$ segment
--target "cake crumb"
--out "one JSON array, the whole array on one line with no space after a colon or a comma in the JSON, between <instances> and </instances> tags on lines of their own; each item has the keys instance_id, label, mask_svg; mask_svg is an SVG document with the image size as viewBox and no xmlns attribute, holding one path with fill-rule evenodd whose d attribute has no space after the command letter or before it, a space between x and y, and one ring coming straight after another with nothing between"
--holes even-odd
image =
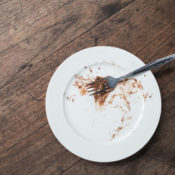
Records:
<instances>
[{"instance_id":1,"label":"cake crumb","mask_svg":"<svg viewBox=\"0 0 175 175\"><path fill-rule=\"evenodd\" d=\"M122 124L124 121L124 115L121 120Z\"/></svg>"},{"instance_id":2,"label":"cake crumb","mask_svg":"<svg viewBox=\"0 0 175 175\"><path fill-rule=\"evenodd\" d=\"M143 94L144 100L146 102L148 95L148 93L144 94L146 95Z\"/></svg>"},{"instance_id":3,"label":"cake crumb","mask_svg":"<svg viewBox=\"0 0 175 175\"><path fill-rule=\"evenodd\" d=\"M116 129L116 132L118 132L122 130L123 128L124 127L120 126Z\"/></svg>"},{"instance_id":4,"label":"cake crumb","mask_svg":"<svg viewBox=\"0 0 175 175\"><path fill-rule=\"evenodd\" d=\"M115 132L112 136L112 139L114 139L116 135Z\"/></svg>"},{"instance_id":5,"label":"cake crumb","mask_svg":"<svg viewBox=\"0 0 175 175\"><path fill-rule=\"evenodd\" d=\"M81 92L80 90L81 95L86 95L87 91L85 88L81 88Z\"/></svg>"},{"instance_id":6,"label":"cake crumb","mask_svg":"<svg viewBox=\"0 0 175 175\"><path fill-rule=\"evenodd\" d=\"M143 88L142 84L140 82L137 86L138 88L142 90Z\"/></svg>"},{"instance_id":7,"label":"cake crumb","mask_svg":"<svg viewBox=\"0 0 175 175\"><path fill-rule=\"evenodd\" d=\"M114 96L113 94L111 98L108 103L108 104L112 104L114 99L117 95L115 93Z\"/></svg>"}]
</instances>

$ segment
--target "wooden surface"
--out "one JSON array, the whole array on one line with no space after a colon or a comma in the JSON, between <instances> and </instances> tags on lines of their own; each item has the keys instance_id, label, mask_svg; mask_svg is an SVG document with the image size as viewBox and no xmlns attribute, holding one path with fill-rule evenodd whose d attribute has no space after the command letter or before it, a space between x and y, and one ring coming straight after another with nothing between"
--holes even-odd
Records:
<instances>
[{"instance_id":1,"label":"wooden surface","mask_svg":"<svg viewBox=\"0 0 175 175\"><path fill-rule=\"evenodd\" d=\"M170 64L159 70L154 71L155 76L159 84L162 96L162 113L160 123L154 136L148 144L137 154L125 160L119 162L104 164L95 163L83 160L72 154L63 148L53 135L48 125L45 112L45 95L48 83L53 73L60 64L69 56L75 52L87 47L99 45L107 45L119 47L127 50L139 57L146 63L150 61L170 54L175 53L175 4L174 0L1 0L0 3L0 175L11 175L15 174L20 175L30 174L35 175L45 174L62 175L117 175L175 175L175 66L175 62Z\"/></svg>"}]
</instances>

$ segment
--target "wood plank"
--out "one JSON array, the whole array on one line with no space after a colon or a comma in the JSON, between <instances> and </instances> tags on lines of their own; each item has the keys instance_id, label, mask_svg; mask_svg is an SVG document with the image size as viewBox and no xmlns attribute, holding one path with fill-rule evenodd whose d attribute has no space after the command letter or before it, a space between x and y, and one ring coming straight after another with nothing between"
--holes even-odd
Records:
<instances>
[{"instance_id":1,"label":"wood plank","mask_svg":"<svg viewBox=\"0 0 175 175\"><path fill-rule=\"evenodd\" d=\"M169 175L173 175L175 172L175 168L173 168L168 165L164 164L164 163L157 160L154 160L148 157L143 156L145 155L140 155L140 157L136 157L135 159L129 159L114 163L104 164L100 164L86 161L82 160L75 165L64 173L62 174L65 175L87 175L89 174L94 175L98 174L103 175L116 175L120 174L125 175L162 175L166 174Z\"/></svg>"},{"instance_id":2,"label":"wood plank","mask_svg":"<svg viewBox=\"0 0 175 175\"><path fill-rule=\"evenodd\" d=\"M43 147L41 147L37 150L39 151L30 150L29 155L30 156L24 156L20 161L19 159L20 155L19 158L17 155L16 158L18 160L13 160L9 158L8 162L8 166L3 167L3 170L1 167L1 172L5 174L30 174L28 173L34 170L37 170L37 167L39 167L40 172L42 169L41 159L43 162L44 160L48 163L52 163L48 161L49 156L51 159L52 157L53 159L54 155L59 155L59 151L60 153L63 152L59 149L58 148L58 142L56 141L53 142L50 142ZM24 171L25 168L25 173ZM15 165L14 163L15 161ZM40 166L41 164L41 168ZM39 143L40 145L40 142ZM43 165L44 167L44 164Z\"/></svg>"},{"instance_id":3,"label":"wood plank","mask_svg":"<svg viewBox=\"0 0 175 175\"><path fill-rule=\"evenodd\" d=\"M175 130L175 126L174 128L175 122L175 105L174 101L175 97L175 93L169 95L163 102L161 119L156 133L152 139L152 140L148 146L146 147L147 151L147 153L146 154L159 160L166 162L173 167L175 167L175 134L174 136Z\"/></svg>"},{"instance_id":4,"label":"wood plank","mask_svg":"<svg viewBox=\"0 0 175 175\"><path fill-rule=\"evenodd\" d=\"M0 30L1 28L0 33L1 33L6 31L7 32L5 29L8 29L8 26L4 27L6 26L2 25L2 23L6 23L7 20L12 17L21 12L21 2L18 0L5 0L7 1L3 3L1 0L0 5L0 27L1 25Z\"/></svg>"},{"instance_id":5,"label":"wood plank","mask_svg":"<svg viewBox=\"0 0 175 175\"><path fill-rule=\"evenodd\" d=\"M42 162L41 161L42 170L41 172L41 169L36 169L33 171L29 173L34 175L36 174L40 174L40 173L45 175L50 174L61 174L65 171L66 171L71 167L72 167L77 164L80 160L80 158L67 151L65 151L60 155L55 154L51 159L49 159L50 164L48 164L48 159Z\"/></svg>"},{"instance_id":6,"label":"wood plank","mask_svg":"<svg viewBox=\"0 0 175 175\"><path fill-rule=\"evenodd\" d=\"M99 3L90 3L89 1L73 0L69 1L61 2L46 0L48 1L42 1L42 3L36 2L28 7L24 8L22 12L16 15L8 24L4 24L9 28L1 35L0 46L1 49L0 54L0 68L2 71L0 78L0 87L1 87L15 77L20 74L27 70L32 66L31 61L37 58L37 61L41 60L44 57L46 57L56 50L62 47L80 35L104 20L127 5L133 1L131 0L121 0L118 4L115 0L103 1L99 1ZM25 6L26 1L24 1L22 6Z\"/></svg>"}]
</instances>

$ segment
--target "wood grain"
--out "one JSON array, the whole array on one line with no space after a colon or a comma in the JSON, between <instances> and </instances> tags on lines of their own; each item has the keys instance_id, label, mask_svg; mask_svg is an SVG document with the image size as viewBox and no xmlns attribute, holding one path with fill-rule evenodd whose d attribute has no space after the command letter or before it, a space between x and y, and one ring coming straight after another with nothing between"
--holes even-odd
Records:
<instances>
[{"instance_id":1,"label":"wood grain","mask_svg":"<svg viewBox=\"0 0 175 175\"><path fill-rule=\"evenodd\" d=\"M0 174L6 175L17 174L72 174L86 175L89 174L106 174L110 175L117 174L166 174L171 175L175 174L175 131L174 127L175 123L175 105L174 101L175 97L175 63L170 64L158 70L153 71L159 84L162 96L162 114L159 126L154 136L142 151L130 158L117 163L107 164L99 164L86 161L81 159L67 151L55 138L49 128L45 112L45 95L49 80L56 69L66 58L75 52L87 47L99 45L108 45L122 48L127 50L140 57L143 61L148 62L157 58L165 56L169 54L175 53L175 5L172 0L104 0L100 1L96 0L85 1L77 0L44 0L33 0L29 1L25 0L4 0L0 2L0 94Z\"/></svg>"},{"instance_id":2,"label":"wood grain","mask_svg":"<svg viewBox=\"0 0 175 175\"><path fill-rule=\"evenodd\" d=\"M172 175L175 173L175 169L161 162L150 158L143 155L141 156L137 156L136 158L118 162L114 163L104 164L99 164L86 161L82 160L72 167L65 172L64 175L77 175L75 174L85 175L89 174L94 175L98 174L105 175L112 175L112 174L116 175L120 174L129 175L149 175L147 174L156 175L163 174Z\"/></svg>"},{"instance_id":3,"label":"wood grain","mask_svg":"<svg viewBox=\"0 0 175 175\"><path fill-rule=\"evenodd\" d=\"M25 5L26 1L22 2L24 7L22 12L16 14L14 18L6 19L9 20L8 26L8 30L4 31L1 36L2 40L0 44L1 48L0 55L0 62L1 60L0 69L4 70L0 78L0 88L2 87L12 79L26 70L30 69L33 64L30 62L36 62L40 61L43 57L47 57L56 50L62 47L83 33L90 29L97 24L101 22L131 2L131 0L122 0L118 5L114 0L106 1L99 1L99 3L91 3L87 1L76 0L76 1L71 0L63 1L64 2L46 0L48 1L34 1L32 6L30 5ZM111 7L107 4L112 3ZM8 58L8 64L6 61Z\"/></svg>"}]
</instances>

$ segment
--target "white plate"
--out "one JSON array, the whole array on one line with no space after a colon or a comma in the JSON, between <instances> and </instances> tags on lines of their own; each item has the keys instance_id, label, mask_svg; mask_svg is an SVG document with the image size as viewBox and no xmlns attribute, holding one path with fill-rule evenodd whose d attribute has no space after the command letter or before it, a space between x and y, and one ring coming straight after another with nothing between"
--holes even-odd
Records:
<instances>
[{"instance_id":1,"label":"white plate","mask_svg":"<svg viewBox=\"0 0 175 175\"><path fill-rule=\"evenodd\" d=\"M46 111L49 124L51 129L56 137L64 147L79 157L89 160L99 162L110 162L123 159L132 155L138 151L149 141L156 129L159 122L161 110L161 98L158 85L153 75L150 71L136 77L137 81L143 85L143 89L132 87L132 80L128 80L129 84L126 84L124 90L127 93L131 90L135 94L126 94L130 106L128 107L125 100L119 97L121 96L116 96L111 104L108 104L114 93L120 94L120 86L116 87L115 91L110 94L106 100L105 104L101 109L96 105L93 97L87 94L82 96L80 93L78 88L73 85L76 81L75 74L81 75L84 77L94 77L98 75L103 76L110 75L118 77L144 65L144 64L140 59L128 52L121 49L112 47L101 46L84 49L74 54L64 61L54 73L49 84L46 96ZM118 107L122 105L122 109ZM92 73L90 70L91 67Z\"/></svg>"}]
</instances>

